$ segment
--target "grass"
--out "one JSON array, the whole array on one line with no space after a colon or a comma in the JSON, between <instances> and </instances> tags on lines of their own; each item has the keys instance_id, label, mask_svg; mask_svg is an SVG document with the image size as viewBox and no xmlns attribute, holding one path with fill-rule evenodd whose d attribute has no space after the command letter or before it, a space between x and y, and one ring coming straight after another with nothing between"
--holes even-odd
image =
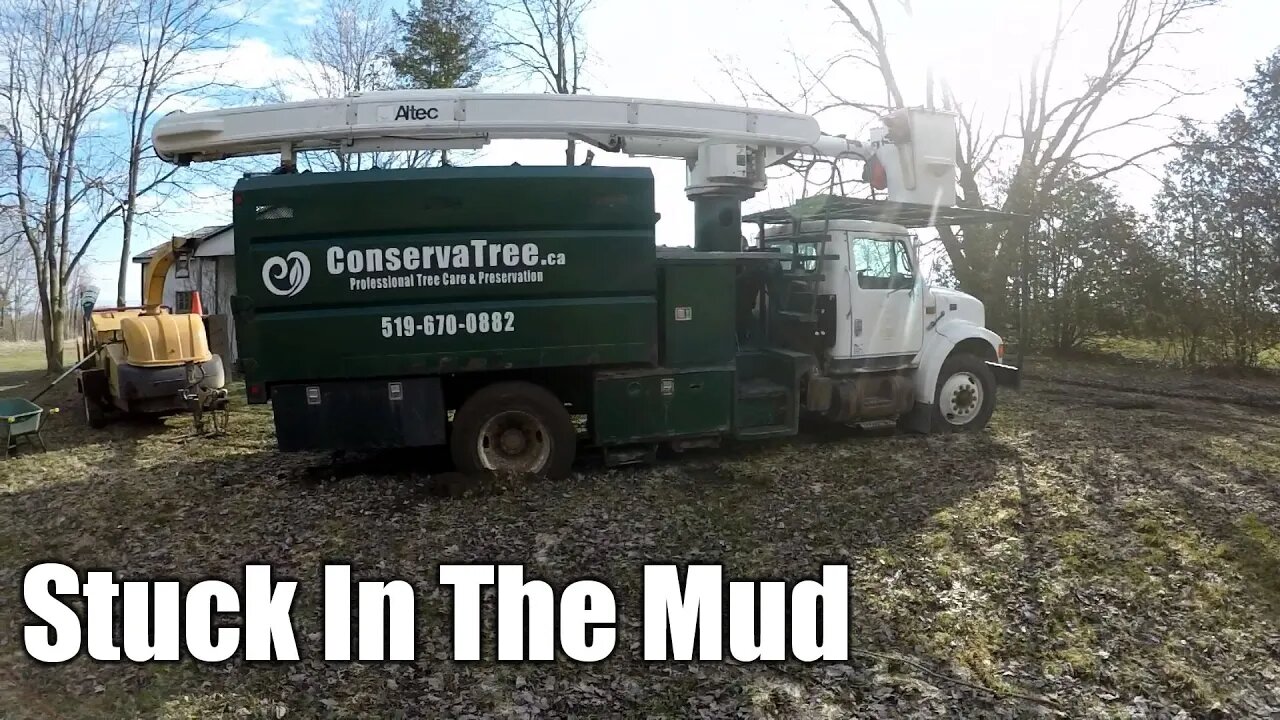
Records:
<instances>
[{"instance_id":1,"label":"grass","mask_svg":"<svg viewBox=\"0 0 1280 720\"><path fill-rule=\"evenodd\" d=\"M23 342L0 342L0 393L24 394L29 396L43 387L41 380L53 379L45 377L46 360L43 343L21 341ZM71 344L64 349L64 362L74 362L75 345ZM29 392L18 392L25 387ZM30 386L39 386L32 391Z\"/></svg>"},{"instance_id":2,"label":"grass","mask_svg":"<svg viewBox=\"0 0 1280 720\"><path fill-rule=\"evenodd\" d=\"M50 430L48 455L25 454L0 466L0 586L19 588L23 569L39 558L120 570L130 577L237 578L244 563L269 560L280 574L303 581L292 618L304 659L300 664L98 664L82 658L64 666L37 666L15 645L28 618L15 603L0 604L0 705L6 718L191 717L698 717L1069 716L1264 716L1280 706L1280 485L1279 385L1058 361L1042 365L1020 393L1004 393L991 429L981 435L922 437L840 432L687 455L657 466L606 470L588 461L562 483L481 485L458 495L427 475L427 458L412 453L345 460L275 452L269 409L235 404L231 436L197 439L183 419L89 431L76 412L63 412ZM723 563L726 578L805 578L832 560L851 565L851 645L856 655L843 664L646 663L639 649L645 562ZM437 565L451 562L521 562L529 575L561 586L578 577L598 577L615 590L621 612L618 651L599 664L493 662L492 618L486 621L486 662L451 662L450 595L437 586ZM350 561L359 579L405 578L418 590L417 662L393 664L321 662L319 567L331 560ZM76 401L70 388L50 398L70 409Z\"/></svg>"},{"instance_id":3,"label":"grass","mask_svg":"<svg viewBox=\"0 0 1280 720\"><path fill-rule=\"evenodd\" d=\"M42 343L22 341L19 342L0 342L0 361L3 361L5 370L32 370L44 368L44 352Z\"/></svg>"},{"instance_id":4,"label":"grass","mask_svg":"<svg viewBox=\"0 0 1280 720\"><path fill-rule=\"evenodd\" d=\"M1151 339L1115 336L1106 336L1093 339L1085 344L1084 351L1129 362L1177 367L1182 364L1182 348L1175 342ZM1258 362L1258 369L1271 371L1280 370L1280 346L1261 351Z\"/></svg>"}]
</instances>

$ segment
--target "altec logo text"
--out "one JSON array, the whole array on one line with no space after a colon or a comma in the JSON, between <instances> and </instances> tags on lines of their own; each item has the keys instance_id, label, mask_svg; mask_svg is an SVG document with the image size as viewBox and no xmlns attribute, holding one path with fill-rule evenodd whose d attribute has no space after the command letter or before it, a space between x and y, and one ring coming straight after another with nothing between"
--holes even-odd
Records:
<instances>
[{"instance_id":1,"label":"altec logo text","mask_svg":"<svg viewBox=\"0 0 1280 720\"><path fill-rule=\"evenodd\" d=\"M394 117L394 121L408 120L435 120L439 119L439 109L435 107L420 107L412 105L400 105L397 109L396 113Z\"/></svg>"}]
</instances>

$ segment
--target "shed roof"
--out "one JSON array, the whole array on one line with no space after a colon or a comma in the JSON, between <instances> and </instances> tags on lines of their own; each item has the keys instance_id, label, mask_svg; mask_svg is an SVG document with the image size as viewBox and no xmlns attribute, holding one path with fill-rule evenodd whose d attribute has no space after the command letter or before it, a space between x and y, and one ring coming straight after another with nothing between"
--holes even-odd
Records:
<instances>
[{"instance_id":1,"label":"shed roof","mask_svg":"<svg viewBox=\"0 0 1280 720\"><path fill-rule=\"evenodd\" d=\"M205 241L232 229L232 224L205 226L189 233L174 236L174 238L190 239ZM162 247L168 243L162 243L132 256L132 263L146 263ZM219 253L228 255L233 253Z\"/></svg>"}]
</instances>

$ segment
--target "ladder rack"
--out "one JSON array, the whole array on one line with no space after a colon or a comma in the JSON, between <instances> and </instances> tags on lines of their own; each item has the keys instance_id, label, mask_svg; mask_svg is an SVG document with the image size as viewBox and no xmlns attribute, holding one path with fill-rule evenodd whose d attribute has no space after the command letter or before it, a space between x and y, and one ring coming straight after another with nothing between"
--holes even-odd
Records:
<instances>
[{"instance_id":1,"label":"ladder rack","mask_svg":"<svg viewBox=\"0 0 1280 720\"><path fill-rule=\"evenodd\" d=\"M828 254L827 245L830 240L831 218L825 211L818 217L779 210L768 214L760 213L745 219L758 223L759 228L758 243L762 249L767 246L766 225L791 225L791 233L777 239L790 246L790 253L774 255L790 265L778 276L782 281L779 309L775 312L778 319L792 326L792 331L813 339L819 346L813 349L819 355L823 354L825 333L820 326L821 315L819 305L822 283L827 279L820 262L840 260L841 256ZM801 254L800 246L807 243L816 243L815 254ZM812 223L818 220L822 221L821 230L805 229L805 223ZM813 270L806 270L801 263L814 262Z\"/></svg>"}]
</instances>

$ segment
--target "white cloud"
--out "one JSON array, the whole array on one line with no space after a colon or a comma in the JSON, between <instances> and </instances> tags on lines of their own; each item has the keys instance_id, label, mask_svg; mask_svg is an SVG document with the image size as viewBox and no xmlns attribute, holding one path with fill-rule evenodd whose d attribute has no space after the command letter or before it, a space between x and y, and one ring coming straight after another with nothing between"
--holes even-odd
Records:
<instances>
[{"instance_id":1,"label":"white cloud","mask_svg":"<svg viewBox=\"0 0 1280 720\"><path fill-rule=\"evenodd\" d=\"M230 20L250 29L262 32L272 32L282 28L286 29L296 25L310 24L320 6L319 0L233 0L220 7L219 11Z\"/></svg>"}]
</instances>

